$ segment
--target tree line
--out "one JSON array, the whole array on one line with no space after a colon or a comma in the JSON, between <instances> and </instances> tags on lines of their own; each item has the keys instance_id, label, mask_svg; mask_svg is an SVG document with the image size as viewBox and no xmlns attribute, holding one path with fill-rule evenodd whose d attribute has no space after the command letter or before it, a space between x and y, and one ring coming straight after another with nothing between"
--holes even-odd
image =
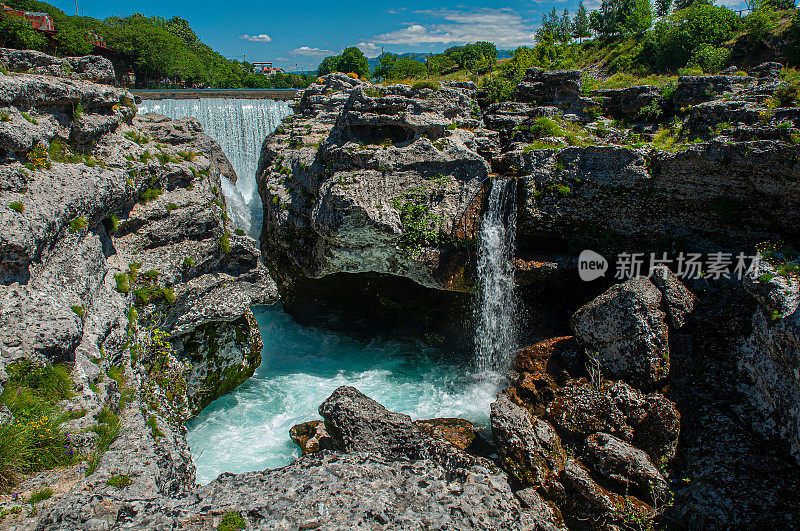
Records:
<instances>
[{"instance_id":1,"label":"tree line","mask_svg":"<svg viewBox=\"0 0 800 531\"><path fill-rule=\"evenodd\" d=\"M120 50L129 58L137 77L137 85L156 87L168 84L179 84L183 86L221 88L301 88L309 85L315 77L289 74L263 75L253 73L251 64L225 58L202 42L185 19L175 16L168 19L156 16L148 17L138 13L125 17L111 17L101 20L90 17L69 16L48 3L37 0L8 0L7 4L15 9L48 13L53 19L57 33L52 39L33 29L27 21L11 17L0 19L0 46L23 49L33 49L59 56L78 56L92 53L94 36L100 37L108 47Z\"/></svg>"}]
</instances>

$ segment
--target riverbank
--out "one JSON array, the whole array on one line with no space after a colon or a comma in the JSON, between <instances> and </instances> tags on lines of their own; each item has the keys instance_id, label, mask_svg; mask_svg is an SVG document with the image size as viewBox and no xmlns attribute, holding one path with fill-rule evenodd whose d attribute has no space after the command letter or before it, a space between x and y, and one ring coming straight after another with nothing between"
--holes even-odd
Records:
<instances>
[{"instance_id":1,"label":"riverbank","mask_svg":"<svg viewBox=\"0 0 800 531\"><path fill-rule=\"evenodd\" d=\"M293 100L302 89L168 89L164 90L146 89L130 91L143 100L182 99L215 98L252 99L267 99L284 101Z\"/></svg>"}]
</instances>

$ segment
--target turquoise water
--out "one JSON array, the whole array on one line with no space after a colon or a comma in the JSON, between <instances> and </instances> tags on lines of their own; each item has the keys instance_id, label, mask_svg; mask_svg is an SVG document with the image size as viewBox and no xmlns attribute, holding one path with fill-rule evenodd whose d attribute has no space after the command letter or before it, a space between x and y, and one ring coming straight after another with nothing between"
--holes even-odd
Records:
<instances>
[{"instance_id":1,"label":"turquoise water","mask_svg":"<svg viewBox=\"0 0 800 531\"><path fill-rule=\"evenodd\" d=\"M389 409L409 414L414 418L457 417L465 418L485 428L488 424L489 406L500 387L496 374L474 374L470 354L457 360L425 345L377 339L370 342L361 342L331 331L297 325L278 305L253 308L264 341L263 362L253 377L231 393L216 400L188 425L188 440L191 447L199 481L206 484L223 472L244 472L284 466L300 455L299 448L289 439L288 430L295 424L320 418L316 408L340 385L354 386Z\"/></svg>"}]
</instances>

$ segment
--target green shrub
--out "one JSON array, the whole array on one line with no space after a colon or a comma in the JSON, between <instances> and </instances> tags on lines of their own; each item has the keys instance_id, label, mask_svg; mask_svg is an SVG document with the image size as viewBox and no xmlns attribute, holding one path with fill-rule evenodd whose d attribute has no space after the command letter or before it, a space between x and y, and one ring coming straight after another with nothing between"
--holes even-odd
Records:
<instances>
[{"instance_id":1,"label":"green shrub","mask_svg":"<svg viewBox=\"0 0 800 531\"><path fill-rule=\"evenodd\" d=\"M69 233L74 233L88 229L88 223L86 219L82 217L77 217L70 222L68 229Z\"/></svg>"},{"instance_id":2,"label":"green shrub","mask_svg":"<svg viewBox=\"0 0 800 531\"><path fill-rule=\"evenodd\" d=\"M140 201L143 205L156 200L163 194L163 190L156 188L149 188L142 192L140 197Z\"/></svg>"},{"instance_id":3,"label":"green shrub","mask_svg":"<svg viewBox=\"0 0 800 531\"><path fill-rule=\"evenodd\" d=\"M117 232L119 228L120 222L119 218L114 214L104 219L103 218L103 223L104 227L109 234L112 234Z\"/></svg>"},{"instance_id":4,"label":"green shrub","mask_svg":"<svg viewBox=\"0 0 800 531\"><path fill-rule=\"evenodd\" d=\"M230 238L227 232L220 237L218 242L221 252L228 255L231 251L231 247Z\"/></svg>"},{"instance_id":5,"label":"green shrub","mask_svg":"<svg viewBox=\"0 0 800 531\"><path fill-rule=\"evenodd\" d=\"M3 112L0 112L0 122L7 122L11 121L11 119L9 113L5 111L1 111Z\"/></svg>"},{"instance_id":6,"label":"green shrub","mask_svg":"<svg viewBox=\"0 0 800 531\"><path fill-rule=\"evenodd\" d=\"M78 317L83 318L85 314L85 309L83 305L73 305L69 307L71 308L71 309Z\"/></svg>"},{"instance_id":7,"label":"green shrub","mask_svg":"<svg viewBox=\"0 0 800 531\"><path fill-rule=\"evenodd\" d=\"M50 487L46 487L32 494L26 501L29 504L34 504L48 499L53 496L53 491Z\"/></svg>"},{"instance_id":8,"label":"green shrub","mask_svg":"<svg viewBox=\"0 0 800 531\"><path fill-rule=\"evenodd\" d=\"M25 212L24 211L24 206L22 202L13 202L8 205L12 210L13 210L19 213Z\"/></svg>"},{"instance_id":9,"label":"green shrub","mask_svg":"<svg viewBox=\"0 0 800 531\"><path fill-rule=\"evenodd\" d=\"M244 230L240 228L236 228L234 232L235 232L235 234L239 236L243 236L246 234Z\"/></svg>"},{"instance_id":10,"label":"green shrub","mask_svg":"<svg viewBox=\"0 0 800 531\"><path fill-rule=\"evenodd\" d=\"M245 519L237 512L226 512L223 517L218 527L217 526L218 531L238 531L246 529L247 523Z\"/></svg>"},{"instance_id":11,"label":"green shrub","mask_svg":"<svg viewBox=\"0 0 800 531\"><path fill-rule=\"evenodd\" d=\"M73 447L59 425L69 417L60 413L57 403L72 396L72 381L67 368L62 365L40 365L24 360L6 366L8 377L0 402L6 405L13 415L13 421L0 425L0 490L8 490L22 474L69 464L77 460Z\"/></svg>"},{"instance_id":12,"label":"green shrub","mask_svg":"<svg viewBox=\"0 0 800 531\"><path fill-rule=\"evenodd\" d=\"M115 475L108 478L106 482L108 486L115 487L120 489L132 484L131 478L127 475Z\"/></svg>"},{"instance_id":13,"label":"green shrub","mask_svg":"<svg viewBox=\"0 0 800 531\"><path fill-rule=\"evenodd\" d=\"M702 44L693 50L689 61L686 67L695 67L701 69L703 73L716 73L723 69L729 60L731 53L730 47L717 47L710 44Z\"/></svg>"},{"instance_id":14,"label":"green shrub","mask_svg":"<svg viewBox=\"0 0 800 531\"><path fill-rule=\"evenodd\" d=\"M172 202L166 206L168 212L169 210L170 212L178 209L178 205L176 203Z\"/></svg>"},{"instance_id":15,"label":"green shrub","mask_svg":"<svg viewBox=\"0 0 800 531\"><path fill-rule=\"evenodd\" d=\"M179 151L177 152L178 154L183 160L188 161L192 161L196 159L198 155L194 151L188 150L186 151Z\"/></svg>"},{"instance_id":16,"label":"green shrub","mask_svg":"<svg viewBox=\"0 0 800 531\"><path fill-rule=\"evenodd\" d=\"M118 437L120 432L120 418L105 406L95 417L97 424L90 429L99 435L99 439L95 451L88 457L87 464L86 476L91 475L96 469L103 454Z\"/></svg>"},{"instance_id":17,"label":"green shrub","mask_svg":"<svg viewBox=\"0 0 800 531\"><path fill-rule=\"evenodd\" d=\"M34 125L38 125L38 121L25 112L21 112L21 114L25 120Z\"/></svg>"},{"instance_id":18,"label":"green shrub","mask_svg":"<svg viewBox=\"0 0 800 531\"><path fill-rule=\"evenodd\" d=\"M73 120L79 120L82 116L84 112L84 108L81 102L78 102L77 104L73 106L72 113Z\"/></svg>"},{"instance_id":19,"label":"green shrub","mask_svg":"<svg viewBox=\"0 0 800 531\"><path fill-rule=\"evenodd\" d=\"M133 130L131 131L127 131L124 135L125 138L134 142L140 145L140 146L149 143L149 138L145 135L139 133L138 131Z\"/></svg>"},{"instance_id":20,"label":"green shrub","mask_svg":"<svg viewBox=\"0 0 800 531\"><path fill-rule=\"evenodd\" d=\"M773 9L766 4L762 4L761 6L751 12L748 16L744 18L743 25L748 43L753 47L763 44L765 40L772 32L775 25L773 21L775 14Z\"/></svg>"},{"instance_id":21,"label":"green shrub","mask_svg":"<svg viewBox=\"0 0 800 531\"><path fill-rule=\"evenodd\" d=\"M130 283L128 274L124 273L120 273L114 275L116 286L117 291L124 294L128 294L130 291Z\"/></svg>"},{"instance_id":22,"label":"green shrub","mask_svg":"<svg viewBox=\"0 0 800 531\"><path fill-rule=\"evenodd\" d=\"M536 138L555 137L564 137L564 132L557 122L547 117L538 117L535 121L527 130Z\"/></svg>"},{"instance_id":23,"label":"green shrub","mask_svg":"<svg viewBox=\"0 0 800 531\"><path fill-rule=\"evenodd\" d=\"M170 304L175 303L173 302L177 299L172 288L168 288L164 287L166 288L162 288L162 296L167 303Z\"/></svg>"},{"instance_id":24,"label":"green shrub","mask_svg":"<svg viewBox=\"0 0 800 531\"><path fill-rule=\"evenodd\" d=\"M146 422L146 425L151 428L151 433L154 439L165 437L165 435L162 431L158 429L157 424L157 419L154 415L150 415Z\"/></svg>"},{"instance_id":25,"label":"green shrub","mask_svg":"<svg viewBox=\"0 0 800 531\"><path fill-rule=\"evenodd\" d=\"M659 71L674 71L686 65L690 60L695 50L702 45L720 47L732 38L740 23L739 17L727 8L704 4L698 2L685 9L679 10L655 24L652 30L647 35L637 56L637 62Z\"/></svg>"},{"instance_id":26,"label":"green shrub","mask_svg":"<svg viewBox=\"0 0 800 531\"><path fill-rule=\"evenodd\" d=\"M187 268L193 267L195 264L195 260L188 256L184 258L183 262L183 266Z\"/></svg>"},{"instance_id":27,"label":"green shrub","mask_svg":"<svg viewBox=\"0 0 800 531\"><path fill-rule=\"evenodd\" d=\"M412 89L417 90L428 89L433 90L437 90L440 88L439 83L432 81L426 80L416 82L412 85Z\"/></svg>"}]
</instances>

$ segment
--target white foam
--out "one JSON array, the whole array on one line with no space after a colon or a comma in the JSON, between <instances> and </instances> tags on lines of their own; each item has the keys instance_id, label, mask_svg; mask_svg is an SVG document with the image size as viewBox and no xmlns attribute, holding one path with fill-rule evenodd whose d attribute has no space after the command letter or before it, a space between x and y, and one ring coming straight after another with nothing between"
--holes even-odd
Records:
<instances>
[{"instance_id":1,"label":"white foam","mask_svg":"<svg viewBox=\"0 0 800 531\"><path fill-rule=\"evenodd\" d=\"M470 374L466 360L446 360L441 352L419 345L376 340L370 343L361 343L335 333L297 325L278 307L253 308L265 343L262 364L254 377L233 392L218 400L189 424L188 438L197 468L198 481L206 483L222 472L242 472L284 466L301 454L289 437L289 429L298 423L320 418L316 409L340 385L354 386L389 409L408 414L414 418L453 417L465 418L481 426L488 426L489 405L495 398L500 383L497 374Z\"/></svg>"}]
</instances>

